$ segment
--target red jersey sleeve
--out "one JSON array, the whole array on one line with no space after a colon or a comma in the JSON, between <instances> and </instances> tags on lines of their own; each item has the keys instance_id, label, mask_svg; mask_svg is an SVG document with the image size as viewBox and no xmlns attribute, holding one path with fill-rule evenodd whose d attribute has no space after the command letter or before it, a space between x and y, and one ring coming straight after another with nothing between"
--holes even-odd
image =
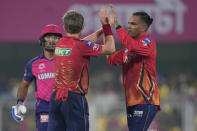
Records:
<instances>
[{"instance_id":1,"label":"red jersey sleeve","mask_svg":"<svg viewBox=\"0 0 197 131\"><path fill-rule=\"evenodd\" d=\"M107 61L109 65L119 65L123 64L123 57L125 49L123 49L121 50L117 52L116 52L110 56L108 57Z\"/></svg>"},{"instance_id":2,"label":"red jersey sleeve","mask_svg":"<svg viewBox=\"0 0 197 131\"><path fill-rule=\"evenodd\" d=\"M88 40L88 41L85 40L79 44L79 49L81 50L82 54L82 55L87 56L92 56L96 57L100 55L102 50L102 45L97 44L92 42Z\"/></svg>"},{"instance_id":3,"label":"red jersey sleeve","mask_svg":"<svg viewBox=\"0 0 197 131\"><path fill-rule=\"evenodd\" d=\"M136 54L140 55L147 56L151 55L155 47L155 41L149 39L148 37L143 39L137 40L136 40L129 36L127 32L124 29L120 28L116 30L121 41L124 46L124 47L128 48L129 52L130 52L130 51L135 53Z\"/></svg>"}]
</instances>

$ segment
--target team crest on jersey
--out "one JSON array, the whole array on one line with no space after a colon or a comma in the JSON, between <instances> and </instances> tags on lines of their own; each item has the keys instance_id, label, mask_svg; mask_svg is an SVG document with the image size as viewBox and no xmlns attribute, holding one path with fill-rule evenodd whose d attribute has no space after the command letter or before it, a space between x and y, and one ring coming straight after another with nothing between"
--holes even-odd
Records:
<instances>
[{"instance_id":1,"label":"team crest on jersey","mask_svg":"<svg viewBox=\"0 0 197 131\"><path fill-rule=\"evenodd\" d=\"M96 43L93 48L93 50L96 50L97 51L99 47L98 43L97 45Z\"/></svg>"},{"instance_id":2,"label":"team crest on jersey","mask_svg":"<svg viewBox=\"0 0 197 131\"><path fill-rule=\"evenodd\" d=\"M145 40L143 41L149 42L147 43L151 43L151 39L147 37L143 39Z\"/></svg>"},{"instance_id":3,"label":"team crest on jersey","mask_svg":"<svg viewBox=\"0 0 197 131\"><path fill-rule=\"evenodd\" d=\"M56 47L55 52L56 55L61 56L69 56L71 52L72 48L62 48Z\"/></svg>"},{"instance_id":4,"label":"team crest on jersey","mask_svg":"<svg viewBox=\"0 0 197 131\"><path fill-rule=\"evenodd\" d=\"M88 40L87 42L86 40L86 44L89 48L90 47L93 45L93 42L92 42Z\"/></svg>"},{"instance_id":5,"label":"team crest on jersey","mask_svg":"<svg viewBox=\"0 0 197 131\"><path fill-rule=\"evenodd\" d=\"M43 69L45 68L45 64L44 63L40 63L42 64L39 64L38 69L42 70Z\"/></svg>"}]
</instances>

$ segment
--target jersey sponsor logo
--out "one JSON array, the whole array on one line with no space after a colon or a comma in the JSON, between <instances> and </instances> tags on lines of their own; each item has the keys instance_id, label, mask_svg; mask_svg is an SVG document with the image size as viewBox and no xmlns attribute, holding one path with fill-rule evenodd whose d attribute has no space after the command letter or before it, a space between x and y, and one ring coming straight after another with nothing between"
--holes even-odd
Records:
<instances>
[{"instance_id":1,"label":"jersey sponsor logo","mask_svg":"<svg viewBox=\"0 0 197 131\"><path fill-rule=\"evenodd\" d=\"M44 74L39 74L38 77L39 81L40 80L48 79L55 78L55 73L42 73Z\"/></svg>"},{"instance_id":2,"label":"jersey sponsor logo","mask_svg":"<svg viewBox=\"0 0 197 131\"><path fill-rule=\"evenodd\" d=\"M48 122L49 120L49 115L40 115L40 122Z\"/></svg>"},{"instance_id":3,"label":"jersey sponsor logo","mask_svg":"<svg viewBox=\"0 0 197 131\"><path fill-rule=\"evenodd\" d=\"M86 45L89 47L93 46L93 42L92 42L88 40L87 42L86 40Z\"/></svg>"},{"instance_id":4,"label":"jersey sponsor logo","mask_svg":"<svg viewBox=\"0 0 197 131\"><path fill-rule=\"evenodd\" d=\"M126 115L129 117L142 117L143 115L143 111L139 111L133 110L135 111L131 114Z\"/></svg>"},{"instance_id":5,"label":"jersey sponsor logo","mask_svg":"<svg viewBox=\"0 0 197 131\"><path fill-rule=\"evenodd\" d=\"M141 41L144 46L148 46L147 45L146 41L142 40Z\"/></svg>"},{"instance_id":6,"label":"jersey sponsor logo","mask_svg":"<svg viewBox=\"0 0 197 131\"><path fill-rule=\"evenodd\" d=\"M145 41L149 43L151 43L151 39L147 37L143 39L145 40Z\"/></svg>"},{"instance_id":7,"label":"jersey sponsor logo","mask_svg":"<svg viewBox=\"0 0 197 131\"><path fill-rule=\"evenodd\" d=\"M97 51L99 47L98 43L97 45L96 43L93 48L93 50L96 50Z\"/></svg>"},{"instance_id":8,"label":"jersey sponsor logo","mask_svg":"<svg viewBox=\"0 0 197 131\"><path fill-rule=\"evenodd\" d=\"M72 48L62 48L56 47L55 52L56 55L61 56L69 56L71 52Z\"/></svg>"},{"instance_id":9,"label":"jersey sponsor logo","mask_svg":"<svg viewBox=\"0 0 197 131\"><path fill-rule=\"evenodd\" d=\"M133 114L133 116L138 117L142 117L143 113L143 111L137 111L135 110Z\"/></svg>"}]
</instances>

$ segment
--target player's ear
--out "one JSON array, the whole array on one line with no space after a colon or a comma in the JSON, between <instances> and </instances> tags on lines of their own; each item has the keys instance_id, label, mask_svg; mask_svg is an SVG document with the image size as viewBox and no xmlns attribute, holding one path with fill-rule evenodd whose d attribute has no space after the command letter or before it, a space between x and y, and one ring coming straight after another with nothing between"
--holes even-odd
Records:
<instances>
[{"instance_id":1,"label":"player's ear","mask_svg":"<svg viewBox=\"0 0 197 131\"><path fill-rule=\"evenodd\" d=\"M63 25L63 28L65 32L66 30L65 25Z\"/></svg>"},{"instance_id":2,"label":"player's ear","mask_svg":"<svg viewBox=\"0 0 197 131\"><path fill-rule=\"evenodd\" d=\"M83 30L85 25L83 23L82 30Z\"/></svg>"},{"instance_id":3,"label":"player's ear","mask_svg":"<svg viewBox=\"0 0 197 131\"><path fill-rule=\"evenodd\" d=\"M42 46L44 41L44 38L42 37L40 37L39 42L40 46Z\"/></svg>"},{"instance_id":4,"label":"player's ear","mask_svg":"<svg viewBox=\"0 0 197 131\"><path fill-rule=\"evenodd\" d=\"M67 33L65 26L64 24L63 27L63 28L66 33Z\"/></svg>"},{"instance_id":5,"label":"player's ear","mask_svg":"<svg viewBox=\"0 0 197 131\"><path fill-rule=\"evenodd\" d=\"M141 27L142 32L146 32L148 28L149 27L145 24L144 23Z\"/></svg>"}]
</instances>

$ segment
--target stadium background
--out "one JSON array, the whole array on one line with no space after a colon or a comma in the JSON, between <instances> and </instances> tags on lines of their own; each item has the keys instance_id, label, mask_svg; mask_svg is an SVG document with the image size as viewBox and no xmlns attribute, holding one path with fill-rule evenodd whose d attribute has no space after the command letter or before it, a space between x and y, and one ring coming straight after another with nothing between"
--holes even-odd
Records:
<instances>
[{"instance_id":1,"label":"stadium background","mask_svg":"<svg viewBox=\"0 0 197 131\"><path fill-rule=\"evenodd\" d=\"M100 25L96 14L101 5L110 3L114 3L121 24L126 28L128 17L135 11L143 10L149 12L154 19L154 23L151 28L149 33L157 40L157 70L159 87L160 89L162 111L158 113L149 130L150 131L197 131L197 71L196 69L197 65L196 52L197 46L196 25L197 19L195 13L197 10L195 6L197 1L177 0L116 0L116 2L105 0L101 0L97 2L88 0L72 0L72 2L64 0L41 0L43 1L33 0L28 1L24 0L17 1L3 0L0 3L0 58L1 62L0 67L0 131L35 131L34 113L33 110L35 101L33 84L30 88L26 103L28 112L23 123L16 123L11 117L11 106L16 103L16 93L18 85L21 80L26 62L30 59L40 54L42 50L38 44L38 40L41 30L44 25L53 23L62 27L62 22L61 18L66 10L71 9L75 9L81 11L84 15L86 20L85 25L84 36L98 29ZM121 67L111 67L107 65L105 56L97 59L93 58L91 62L90 81L90 87L87 97L89 102L90 116L90 131L127 131L124 94L121 79ZM120 50L121 44L116 36L116 47Z\"/></svg>"}]
</instances>

